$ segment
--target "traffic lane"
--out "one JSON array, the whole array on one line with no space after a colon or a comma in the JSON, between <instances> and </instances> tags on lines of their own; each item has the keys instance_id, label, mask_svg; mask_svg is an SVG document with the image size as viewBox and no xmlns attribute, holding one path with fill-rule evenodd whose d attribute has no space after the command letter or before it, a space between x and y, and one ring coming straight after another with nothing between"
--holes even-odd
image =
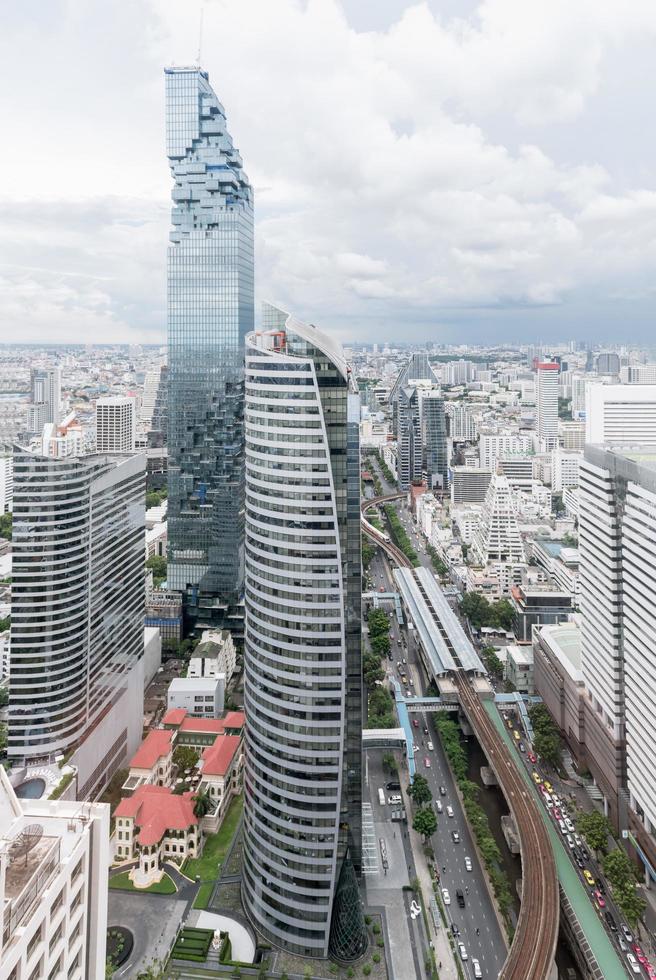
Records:
<instances>
[{"instance_id":1,"label":"traffic lane","mask_svg":"<svg viewBox=\"0 0 656 980\"><path fill-rule=\"evenodd\" d=\"M611 941L617 949L620 958L625 957L628 950L621 950L620 941L621 923L627 924L610 894L609 886L600 866L594 857L593 852L584 840L589 857L584 860L584 868L579 868L574 857L573 849L569 848L566 837L561 831L552 809L546 806L542 792L538 791L542 806L553 823L573 867L601 921L602 925ZM547 780L553 787L555 795L562 800L568 797L568 790L563 789L562 782L538 762L533 764L518 750L524 764L530 775L535 770L542 780ZM601 880L604 890L602 894L605 904L602 909L594 898L596 888L590 887L582 872L586 869L590 872L597 887ZM608 910L617 926L617 932L611 930L604 915ZM646 976L647 971L642 968Z\"/></svg>"},{"instance_id":2,"label":"traffic lane","mask_svg":"<svg viewBox=\"0 0 656 980\"><path fill-rule=\"evenodd\" d=\"M455 783L436 736L433 732L434 751L430 751L424 746L424 753L430 757L432 767L425 769L420 738L417 771L426 777L432 792L434 801L442 801L443 813L438 815L438 828L432 840L440 877L439 887L448 889L451 900L451 918L459 928L468 954L478 959L486 972L499 971L507 955L505 944L479 862L470 831L455 788ZM465 899L465 910L457 906L456 889L462 889ZM465 867L465 856L472 860L472 871L468 872ZM458 830L460 843L453 843L452 830ZM455 815L448 818L445 808L450 805ZM439 785L445 786L446 796L440 796ZM425 726L426 719L421 715L420 725Z\"/></svg>"}]
</instances>

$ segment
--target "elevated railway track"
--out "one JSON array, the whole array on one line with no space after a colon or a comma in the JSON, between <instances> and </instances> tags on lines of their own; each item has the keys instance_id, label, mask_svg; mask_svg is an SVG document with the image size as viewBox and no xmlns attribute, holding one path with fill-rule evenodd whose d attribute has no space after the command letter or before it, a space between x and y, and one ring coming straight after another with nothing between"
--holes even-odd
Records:
<instances>
[{"instance_id":1,"label":"elevated railway track","mask_svg":"<svg viewBox=\"0 0 656 980\"><path fill-rule=\"evenodd\" d=\"M498 734L491 719L465 671L458 668L452 675L457 687L461 708L466 715L490 764L493 768L515 821L519 837L523 880L520 912L516 930L507 958L499 975L499 980L547 980L552 973L559 926L559 891L554 856L536 803L528 790L509 750ZM362 531L386 552L391 561L401 567L412 568L412 564L386 533L378 530L366 518L366 513L371 507L404 497L402 492L363 501L361 511Z\"/></svg>"}]
</instances>

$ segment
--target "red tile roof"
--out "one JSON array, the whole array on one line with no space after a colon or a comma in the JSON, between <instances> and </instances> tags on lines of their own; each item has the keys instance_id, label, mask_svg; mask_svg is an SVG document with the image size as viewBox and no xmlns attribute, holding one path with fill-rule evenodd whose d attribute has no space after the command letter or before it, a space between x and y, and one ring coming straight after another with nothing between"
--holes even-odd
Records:
<instances>
[{"instance_id":1,"label":"red tile roof","mask_svg":"<svg viewBox=\"0 0 656 980\"><path fill-rule=\"evenodd\" d=\"M174 725L179 726L187 715L186 709L182 708L175 708L168 710L161 721L165 725Z\"/></svg>"},{"instance_id":2,"label":"red tile roof","mask_svg":"<svg viewBox=\"0 0 656 980\"><path fill-rule=\"evenodd\" d=\"M193 799L194 791L189 791L181 795L175 795L169 788L151 785L146 785L138 788L132 796L121 801L115 811L115 817L133 817L139 830L137 840L142 845L147 846L160 842L168 830L185 830L199 823L193 811L194 804Z\"/></svg>"},{"instance_id":3,"label":"red tile roof","mask_svg":"<svg viewBox=\"0 0 656 980\"><path fill-rule=\"evenodd\" d=\"M224 728L243 728L245 721L245 716L244 712L236 711L229 711L222 720Z\"/></svg>"},{"instance_id":4,"label":"red tile roof","mask_svg":"<svg viewBox=\"0 0 656 980\"><path fill-rule=\"evenodd\" d=\"M201 771L203 776L212 775L224 776L228 771L233 760L240 747L241 737L236 735L225 735L217 737L213 745L207 747L202 754L202 767Z\"/></svg>"},{"instance_id":5,"label":"red tile roof","mask_svg":"<svg viewBox=\"0 0 656 980\"><path fill-rule=\"evenodd\" d=\"M161 757L165 756L171 751L173 732L169 730L156 729L149 732L134 756L130 763L130 768L151 769Z\"/></svg>"},{"instance_id":6,"label":"red tile roof","mask_svg":"<svg viewBox=\"0 0 656 980\"><path fill-rule=\"evenodd\" d=\"M223 733L224 729L224 722L218 719L199 718L188 716L182 721L179 730L182 732L207 732L219 734Z\"/></svg>"}]
</instances>

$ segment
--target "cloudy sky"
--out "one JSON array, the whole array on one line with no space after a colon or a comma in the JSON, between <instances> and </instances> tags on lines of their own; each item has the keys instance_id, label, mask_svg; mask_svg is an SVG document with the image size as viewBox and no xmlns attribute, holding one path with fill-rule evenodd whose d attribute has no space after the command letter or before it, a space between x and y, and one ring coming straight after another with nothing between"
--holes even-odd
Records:
<instances>
[{"instance_id":1,"label":"cloudy sky","mask_svg":"<svg viewBox=\"0 0 656 980\"><path fill-rule=\"evenodd\" d=\"M656 3L646 0L205 0L202 57L256 191L258 297L271 298L350 341L431 339L439 342L570 338L654 342L656 239L656 140L654 118ZM165 265L170 183L163 145L163 66L197 61L200 0L34 0L5 4L0 44L2 146L0 203L0 341L159 341L165 338Z\"/></svg>"}]
</instances>

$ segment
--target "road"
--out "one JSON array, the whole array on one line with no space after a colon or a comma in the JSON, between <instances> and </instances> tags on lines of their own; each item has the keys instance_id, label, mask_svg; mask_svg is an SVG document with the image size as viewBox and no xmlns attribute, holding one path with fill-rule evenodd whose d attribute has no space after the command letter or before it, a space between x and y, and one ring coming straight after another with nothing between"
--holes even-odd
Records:
<instances>
[{"instance_id":1,"label":"road","mask_svg":"<svg viewBox=\"0 0 656 980\"><path fill-rule=\"evenodd\" d=\"M417 720L416 740L419 750L416 754L417 771L426 777L433 793L434 805L439 799L443 809L442 815L438 815L438 830L431 839L440 875L440 888L447 887L452 903L446 909L448 921L457 925L469 959L462 964L467 977L473 977L471 958L479 959L484 977L496 978L507 956L507 948L492 901L486 886L483 874L453 779L430 715L413 714L412 718ZM412 643L408 648L404 630L399 629L396 618L392 616L392 659L386 666L400 682L400 672L396 665L404 657L409 660L407 676L414 681L410 689L419 696L425 693L425 680L421 666L414 656ZM387 591L393 591L395 587L387 562L379 551L370 566L376 591L382 586ZM466 904L464 910L457 907L456 889L462 890ZM466 872L465 856L472 858L472 872ZM451 834L456 829L461 843L454 844ZM447 816L447 806L452 806L454 818ZM439 786L446 788L446 796L440 796ZM424 758L430 759L430 768L425 767ZM434 744L432 751L426 747L429 740ZM429 736L423 733L428 726Z\"/></svg>"}]
</instances>

